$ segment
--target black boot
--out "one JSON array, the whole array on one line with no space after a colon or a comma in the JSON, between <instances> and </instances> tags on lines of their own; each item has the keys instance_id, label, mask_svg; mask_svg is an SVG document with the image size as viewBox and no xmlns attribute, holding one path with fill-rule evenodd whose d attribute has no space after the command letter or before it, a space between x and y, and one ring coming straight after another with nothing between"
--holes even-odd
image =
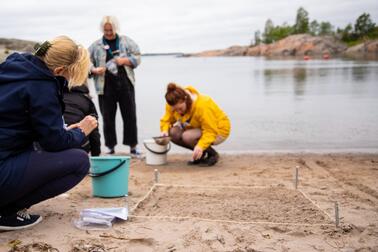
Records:
<instances>
[{"instance_id":1,"label":"black boot","mask_svg":"<svg viewBox=\"0 0 378 252\"><path fill-rule=\"evenodd\" d=\"M200 159L195 160L191 160L187 162L187 165L191 166L194 165L199 165L204 163L205 157L207 153L205 152L204 151Z\"/></svg>"},{"instance_id":2,"label":"black boot","mask_svg":"<svg viewBox=\"0 0 378 252\"><path fill-rule=\"evenodd\" d=\"M202 163L201 161L201 166L212 166L216 164L218 162L219 158L219 154L211 147L210 147L208 148L207 148L205 152L206 152L207 156L203 161Z\"/></svg>"}]
</instances>

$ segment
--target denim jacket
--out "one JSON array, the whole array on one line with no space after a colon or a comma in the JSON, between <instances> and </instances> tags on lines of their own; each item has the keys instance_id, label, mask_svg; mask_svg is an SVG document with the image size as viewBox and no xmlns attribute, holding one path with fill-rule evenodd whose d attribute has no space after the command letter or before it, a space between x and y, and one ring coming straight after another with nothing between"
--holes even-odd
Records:
<instances>
[{"instance_id":1,"label":"denim jacket","mask_svg":"<svg viewBox=\"0 0 378 252\"><path fill-rule=\"evenodd\" d=\"M139 48L137 44L133 40L126 36L119 36L120 40L120 46L119 50L121 55L123 54L127 55L127 57L131 62L133 66L132 67L124 65L127 75L132 84L135 85L135 75L133 69L137 67L141 62L141 57ZM96 41L88 48L90 55L91 63L91 69L98 67L105 67L106 61L106 50L104 46L102 38ZM93 75L97 95L102 95L104 91L105 77L104 75Z\"/></svg>"}]
</instances>

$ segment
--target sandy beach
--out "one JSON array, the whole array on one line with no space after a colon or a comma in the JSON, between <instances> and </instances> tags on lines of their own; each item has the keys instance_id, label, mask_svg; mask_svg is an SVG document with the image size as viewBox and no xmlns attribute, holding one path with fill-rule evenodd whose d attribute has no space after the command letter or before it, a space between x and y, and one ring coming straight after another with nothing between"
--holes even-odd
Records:
<instances>
[{"instance_id":1,"label":"sandy beach","mask_svg":"<svg viewBox=\"0 0 378 252\"><path fill-rule=\"evenodd\" d=\"M189 154L174 154L168 156L168 164L163 166L147 166L143 160L132 160L130 166L129 197L108 199L91 197L91 178L87 177L76 187L67 193L32 207L29 211L41 214L44 219L40 224L25 230L0 233L0 251L213 251L378 251L378 154L260 154L222 155L220 162L215 167L190 167L185 164ZM123 207L127 200L130 211L134 209L129 220L116 222L111 229L98 231L88 231L77 229L73 224L73 220L78 218L81 209L95 207ZM336 229L334 209L335 200L339 204L340 224ZM296 191L293 181L296 166L299 166L299 183ZM159 168L160 174L159 184L154 186L154 168ZM140 202L153 186L154 188L147 198Z\"/></svg>"}]
</instances>

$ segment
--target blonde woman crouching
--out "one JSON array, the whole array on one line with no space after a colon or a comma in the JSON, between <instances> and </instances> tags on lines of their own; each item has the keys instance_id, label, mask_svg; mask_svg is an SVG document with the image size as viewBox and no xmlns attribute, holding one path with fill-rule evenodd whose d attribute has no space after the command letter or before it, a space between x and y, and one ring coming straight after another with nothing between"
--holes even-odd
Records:
<instances>
[{"instance_id":1,"label":"blonde woman crouching","mask_svg":"<svg viewBox=\"0 0 378 252\"><path fill-rule=\"evenodd\" d=\"M4 63L0 64L0 230L15 230L33 226L42 220L41 216L27 213L26 209L40 202L65 192L80 182L88 172L89 166L88 156L85 151L79 149L87 135L98 125L94 117L89 116L76 124L65 128L62 116L64 109L61 90L67 84L71 87L78 83L84 83L88 73L90 61L88 51L65 36L60 36L37 47L34 54L23 54L15 53L9 56Z\"/></svg>"}]
</instances>

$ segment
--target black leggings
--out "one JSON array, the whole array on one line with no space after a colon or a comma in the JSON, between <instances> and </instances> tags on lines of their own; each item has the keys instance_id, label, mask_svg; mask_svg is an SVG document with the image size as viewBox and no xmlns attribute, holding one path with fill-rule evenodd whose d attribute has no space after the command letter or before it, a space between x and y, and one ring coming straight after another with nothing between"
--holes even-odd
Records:
<instances>
[{"instance_id":1,"label":"black leggings","mask_svg":"<svg viewBox=\"0 0 378 252\"><path fill-rule=\"evenodd\" d=\"M11 214L17 211L31 206L40 202L58 195L67 191L79 183L86 175L90 166L89 162L89 158L86 152L80 149L70 149L58 152L32 151L29 161L24 173L23 180L15 182L16 186L10 186L11 188L3 188L1 195L7 195L0 197L0 214L6 215Z\"/></svg>"}]
</instances>

